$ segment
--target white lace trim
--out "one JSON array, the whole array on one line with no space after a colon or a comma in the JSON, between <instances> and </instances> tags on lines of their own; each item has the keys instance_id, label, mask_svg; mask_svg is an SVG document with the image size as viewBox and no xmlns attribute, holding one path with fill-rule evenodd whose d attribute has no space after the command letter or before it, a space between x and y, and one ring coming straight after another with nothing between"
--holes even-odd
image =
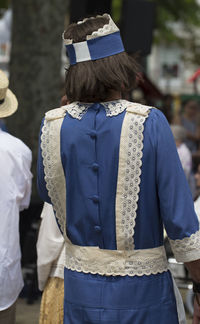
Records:
<instances>
[{"instance_id":1,"label":"white lace trim","mask_svg":"<svg viewBox=\"0 0 200 324\"><path fill-rule=\"evenodd\" d=\"M121 99L119 100L107 102L102 102L101 105L103 105L106 111L106 115L109 117L115 116L121 113L131 105L131 102Z\"/></svg>"},{"instance_id":2,"label":"white lace trim","mask_svg":"<svg viewBox=\"0 0 200 324\"><path fill-rule=\"evenodd\" d=\"M73 103L61 107L56 109L50 110L50 111L46 113L46 119L49 120L53 120L59 118L64 118L67 112L70 116L79 120L81 120L84 115L88 110L94 103L73 102ZM132 103L126 100L121 99L117 100L98 103L105 107L106 112L106 116L110 117L115 116L121 113L129 107L134 105L138 106L147 107L136 103Z\"/></svg>"},{"instance_id":3,"label":"white lace trim","mask_svg":"<svg viewBox=\"0 0 200 324\"><path fill-rule=\"evenodd\" d=\"M117 250L134 250L134 234L135 222L137 214L138 203L140 187L140 181L143 151L143 134L145 121L150 111L150 107L145 106L134 103L132 103L127 109L125 117L123 122L121 134L119 159L117 191L116 198L116 230Z\"/></svg>"},{"instance_id":4,"label":"white lace trim","mask_svg":"<svg viewBox=\"0 0 200 324\"><path fill-rule=\"evenodd\" d=\"M127 275L132 276L140 276L161 273L168 270L168 266L167 261L165 250L163 246L161 247L151 249L141 250L124 251L118 250L104 250L97 247L84 247L73 245L69 243L66 243L66 257L65 266L69 269L75 271L94 274L107 275L118 276L116 275L125 276Z\"/></svg>"},{"instance_id":5,"label":"white lace trim","mask_svg":"<svg viewBox=\"0 0 200 324\"><path fill-rule=\"evenodd\" d=\"M105 17L109 19L109 20L108 24L106 24L101 28L100 28L96 31L94 31L91 35L87 35L86 38L86 40L94 39L95 38L105 36L115 32L118 32L119 30L119 29L114 22L109 14L105 14L101 16L99 15L98 15L95 17L85 18L84 20L80 21L77 22L78 25L83 23L89 20L94 19L97 17ZM73 40L71 39L65 39L64 36L65 31L62 36L65 45L69 45L73 43Z\"/></svg>"},{"instance_id":6,"label":"white lace trim","mask_svg":"<svg viewBox=\"0 0 200 324\"><path fill-rule=\"evenodd\" d=\"M200 259L200 230L198 230L198 231L190 236L191 237L186 237L181 240L170 240L171 247L175 256L176 260L179 262L188 262Z\"/></svg>"},{"instance_id":7,"label":"white lace trim","mask_svg":"<svg viewBox=\"0 0 200 324\"><path fill-rule=\"evenodd\" d=\"M118 100L116 100L107 102L103 102L99 103L99 104L103 105L106 111L106 115L109 117L115 116L121 113L128 107L132 104L132 103L126 100L120 99ZM69 114L74 118L81 120L84 115L87 111L89 107L90 107L95 103L88 103L74 102L70 104L62 107L61 106L63 112L67 112Z\"/></svg>"},{"instance_id":8,"label":"white lace trim","mask_svg":"<svg viewBox=\"0 0 200 324\"><path fill-rule=\"evenodd\" d=\"M60 145L60 131L63 120L63 118L61 118L65 113L62 109L58 108L59 109L52 110L47 113L42 130L41 141L41 145L43 161L45 177L46 187L54 209L56 213L56 217L60 226L62 232L66 240L68 240L66 233L66 186L64 173L61 160Z\"/></svg>"},{"instance_id":9,"label":"white lace trim","mask_svg":"<svg viewBox=\"0 0 200 324\"><path fill-rule=\"evenodd\" d=\"M112 19L110 15L106 14L105 14L101 17L105 17L109 19L109 23L105 25L101 28L96 31L95 31L90 35L88 35L86 39L88 40L93 39L99 37L105 36L119 31L119 29L116 25Z\"/></svg>"},{"instance_id":10,"label":"white lace trim","mask_svg":"<svg viewBox=\"0 0 200 324\"><path fill-rule=\"evenodd\" d=\"M87 112L88 108L93 104L91 103L84 103L78 102L74 102L68 105L64 106L63 105L63 110L64 108L66 112L74 118L81 120L84 115Z\"/></svg>"}]
</instances>

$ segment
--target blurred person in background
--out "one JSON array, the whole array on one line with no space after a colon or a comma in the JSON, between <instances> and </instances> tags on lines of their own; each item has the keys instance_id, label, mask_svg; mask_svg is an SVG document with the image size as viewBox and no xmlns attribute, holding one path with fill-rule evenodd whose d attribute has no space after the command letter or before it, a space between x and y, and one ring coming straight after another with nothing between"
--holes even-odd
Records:
<instances>
[{"instance_id":1,"label":"blurred person in background","mask_svg":"<svg viewBox=\"0 0 200 324\"><path fill-rule=\"evenodd\" d=\"M3 119L0 119L0 129L4 131L7 131L7 128Z\"/></svg>"},{"instance_id":2,"label":"blurred person in background","mask_svg":"<svg viewBox=\"0 0 200 324\"><path fill-rule=\"evenodd\" d=\"M186 176L186 178L189 184L193 198L195 198L196 194L196 187L195 182L194 175L192 171L192 156L191 151L190 151L185 143L187 131L181 126L179 125L171 125L171 129L174 137L177 149L182 166Z\"/></svg>"},{"instance_id":3,"label":"blurred person in background","mask_svg":"<svg viewBox=\"0 0 200 324\"><path fill-rule=\"evenodd\" d=\"M192 168L192 155L190 151L185 143L186 137L186 131L182 126L178 125L171 125L171 129L174 137L177 149L182 166L186 176L187 180L189 180L191 174Z\"/></svg>"},{"instance_id":4,"label":"blurred person in background","mask_svg":"<svg viewBox=\"0 0 200 324\"><path fill-rule=\"evenodd\" d=\"M167 94L163 96L162 103L161 111L162 111L169 123L170 124L172 123L173 117L173 96L171 94Z\"/></svg>"},{"instance_id":5,"label":"blurred person in background","mask_svg":"<svg viewBox=\"0 0 200 324\"><path fill-rule=\"evenodd\" d=\"M32 177L31 170L32 154L29 148L23 142L0 129L0 324L15 324L15 318L16 302L23 285L23 281L21 267L21 256L19 238L19 212L28 207L30 202ZM10 117L17 110L18 104L16 97L8 88L9 82L6 75L0 70L0 118Z\"/></svg>"},{"instance_id":6,"label":"blurred person in background","mask_svg":"<svg viewBox=\"0 0 200 324\"><path fill-rule=\"evenodd\" d=\"M182 105L182 114L174 118L173 124L178 124L184 127L187 133L186 134L186 138L185 143L192 153L196 152L198 148L200 140L200 134L199 113L199 105L197 101L195 100L189 99L185 101L184 101Z\"/></svg>"},{"instance_id":7,"label":"blurred person in background","mask_svg":"<svg viewBox=\"0 0 200 324\"><path fill-rule=\"evenodd\" d=\"M195 208L195 211L200 221L200 165L199 163L197 170L196 175L195 173L196 185L197 190L196 193L196 197L197 197L194 204Z\"/></svg>"},{"instance_id":8,"label":"blurred person in background","mask_svg":"<svg viewBox=\"0 0 200 324\"><path fill-rule=\"evenodd\" d=\"M64 294L64 324L102 323L139 324L186 324L182 300L169 270L163 242L163 227L165 226L172 248L177 260L186 264L193 278L196 291L194 320L199 324L200 318L197 308L197 301L200 294L200 236L199 225L190 191L178 155L175 143L169 125L161 111L140 104L122 100L122 91L127 91L133 88L138 70L136 62L125 52L118 28L108 14L70 24L63 36L71 64L66 75L66 91L70 104L47 112L41 126L40 146L38 160L38 187L41 198L53 206L58 224L63 234L65 242Z\"/></svg>"}]
</instances>

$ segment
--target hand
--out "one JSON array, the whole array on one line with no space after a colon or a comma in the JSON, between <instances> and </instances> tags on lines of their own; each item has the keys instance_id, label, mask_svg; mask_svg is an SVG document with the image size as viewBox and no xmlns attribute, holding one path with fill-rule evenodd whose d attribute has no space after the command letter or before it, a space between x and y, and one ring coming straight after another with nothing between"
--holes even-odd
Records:
<instances>
[{"instance_id":1,"label":"hand","mask_svg":"<svg viewBox=\"0 0 200 324\"><path fill-rule=\"evenodd\" d=\"M200 294L195 294L194 303L194 311L193 320L192 324L200 324Z\"/></svg>"}]
</instances>

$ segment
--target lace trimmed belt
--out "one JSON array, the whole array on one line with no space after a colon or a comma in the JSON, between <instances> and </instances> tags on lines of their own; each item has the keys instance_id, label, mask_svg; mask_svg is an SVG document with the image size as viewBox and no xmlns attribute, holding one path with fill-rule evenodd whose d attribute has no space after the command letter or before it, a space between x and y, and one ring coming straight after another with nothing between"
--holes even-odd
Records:
<instances>
[{"instance_id":1,"label":"lace trimmed belt","mask_svg":"<svg viewBox=\"0 0 200 324\"><path fill-rule=\"evenodd\" d=\"M118 276L116 275L125 276L127 275L132 276L138 275L136 276L149 275L154 274L161 273L168 270L168 266L167 261L165 250L163 246L157 248L147 249L134 250L130 251L114 250L108 250L100 249L97 247L85 247L74 245L66 241L65 261L65 265L68 269L80 272L104 275L107 275Z\"/></svg>"}]
</instances>

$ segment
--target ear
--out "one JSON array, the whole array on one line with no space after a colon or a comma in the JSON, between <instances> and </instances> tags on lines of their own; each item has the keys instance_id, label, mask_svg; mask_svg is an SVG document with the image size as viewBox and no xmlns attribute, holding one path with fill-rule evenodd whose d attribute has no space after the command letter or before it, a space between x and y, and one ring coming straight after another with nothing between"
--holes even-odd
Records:
<instances>
[{"instance_id":1,"label":"ear","mask_svg":"<svg viewBox=\"0 0 200 324\"><path fill-rule=\"evenodd\" d=\"M69 104L69 102L67 96L68 95L64 95L61 99L61 106L63 106Z\"/></svg>"}]
</instances>

